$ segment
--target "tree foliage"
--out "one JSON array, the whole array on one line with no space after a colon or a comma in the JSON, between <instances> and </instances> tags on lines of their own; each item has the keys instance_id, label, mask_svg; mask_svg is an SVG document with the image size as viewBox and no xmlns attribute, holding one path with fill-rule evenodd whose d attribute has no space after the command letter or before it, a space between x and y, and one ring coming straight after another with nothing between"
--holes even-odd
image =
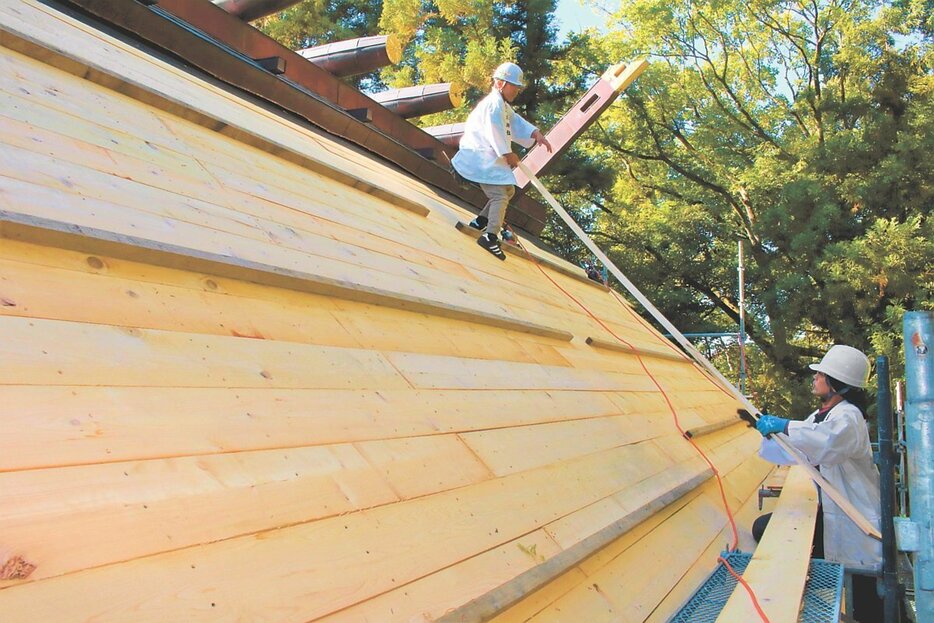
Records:
<instances>
[{"instance_id":1,"label":"tree foliage","mask_svg":"<svg viewBox=\"0 0 934 623\"><path fill-rule=\"evenodd\" d=\"M613 175L613 185L577 207L594 212L594 236L684 331L735 330L739 318L736 282L737 241L742 239L746 250L747 329L761 356L761 373L780 379L802 378L805 366L835 342L896 356L902 309L932 308L934 233L929 214L934 203L931 120L931 50L923 35L896 48L893 37L915 5L878 10L878 2L838 0L801 3L776 0L679 2L639 0L624 5L610 34L591 41L601 58L650 57L652 65L587 138L587 152ZM799 408L778 391L768 398L780 407Z\"/></svg>"}]
</instances>

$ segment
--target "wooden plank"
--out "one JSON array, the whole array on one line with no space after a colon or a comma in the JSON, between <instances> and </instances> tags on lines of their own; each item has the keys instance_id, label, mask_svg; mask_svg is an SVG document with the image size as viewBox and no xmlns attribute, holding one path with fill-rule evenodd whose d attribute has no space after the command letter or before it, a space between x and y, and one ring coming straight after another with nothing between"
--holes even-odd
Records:
<instances>
[{"instance_id":1,"label":"wooden plank","mask_svg":"<svg viewBox=\"0 0 934 623\"><path fill-rule=\"evenodd\" d=\"M712 573L717 563L717 558L725 549L724 544L732 542L733 536L731 528L728 524L698 557L694 564L685 568L679 581L652 612L644 623L667 623L690 597L701 583ZM751 535L750 528L754 519L758 514L755 488L744 490L745 498L738 510L734 511L734 516L740 536L739 551L752 551L755 547L755 542ZM737 471L753 465L748 460L745 464L730 474L731 477ZM753 469L759 469L760 464Z\"/></svg>"},{"instance_id":2,"label":"wooden plank","mask_svg":"<svg viewBox=\"0 0 934 623\"><path fill-rule=\"evenodd\" d=\"M666 350L644 346L640 347L631 346L618 341L611 341L593 337L587 337L585 342L589 345L597 348L635 354L641 356L675 360L676 361L687 361L687 357L674 350Z\"/></svg>"},{"instance_id":3,"label":"wooden plank","mask_svg":"<svg viewBox=\"0 0 934 623\"><path fill-rule=\"evenodd\" d=\"M401 499L409 499L457 487L465 486L493 477L492 473L483 465L457 435L435 435L428 437L405 438L357 443L356 447L363 456L381 471L385 479Z\"/></svg>"},{"instance_id":4,"label":"wooden plank","mask_svg":"<svg viewBox=\"0 0 934 623\"><path fill-rule=\"evenodd\" d=\"M454 389L583 389L602 391L651 391L655 386L643 375L577 370L572 368L532 365L510 362L458 359L448 357L405 353L388 353L387 357L412 385L419 388Z\"/></svg>"},{"instance_id":5,"label":"wooden plank","mask_svg":"<svg viewBox=\"0 0 934 623\"><path fill-rule=\"evenodd\" d=\"M513 475L446 492L296 526L92 569L43 581L22 584L0 591L0 611L6 612L5 623L20 623L40 620L67 623L92 619L144 623L172 620L219 620L239 617L253 621L307 621L360 602L526 534L621 487L635 458L630 446L538 470Z\"/></svg>"},{"instance_id":6,"label":"wooden plank","mask_svg":"<svg viewBox=\"0 0 934 623\"><path fill-rule=\"evenodd\" d=\"M537 622L551 621L583 602L597 601L608 604L614 616L589 619L596 621L643 620L676 583L684 565L690 564L720 530L724 521L715 483L709 482L705 494L695 498L656 528L589 576L587 583L578 587L548 607L531 620ZM594 592L593 585L600 587L599 593Z\"/></svg>"},{"instance_id":7,"label":"wooden plank","mask_svg":"<svg viewBox=\"0 0 934 623\"><path fill-rule=\"evenodd\" d=\"M463 297L451 297L458 303L439 303L440 287L412 281L406 284L395 283L392 290L387 290L381 278L372 278L368 284L365 271L352 278L349 270L344 274L320 263L299 270L242 258L220 245L209 251L123 234L0 210L0 237L28 242L49 244L70 250L146 262L161 266L256 282L262 284L400 308L522 331L570 341L571 333L511 317L501 307L473 299L467 300L473 307L462 306ZM0 205L11 204L0 188ZM176 237L167 235L161 236L167 241Z\"/></svg>"},{"instance_id":8,"label":"wooden plank","mask_svg":"<svg viewBox=\"0 0 934 623\"><path fill-rule=\"evenodd\" d=\"M555 555L559 550L544 531L539 530L472 557L460 563L351 607L316 620L317 623L406 623L435 621L449 611L452 604L465 603L474 597L498 586L539 563L541 559Z\"/></svg>"},{"instance_id":9,"label":"wooden plank","mask_svg":"<svg viewBox=\"0 0 934 623\"><path fill-rule=\"evenodd\" d=\"M628 587L608 582L602 575L604 569L657 529L666 530L664 524L689 503L700 497L710 497L710 503L722 507L715 482L711 481L658 512L594 555L575 569L576 575L567 574L492 619L493 623L515 623L533 620L543 622L564 621L575 623L581 620L594 621L642 621L652 602L640 604L637 598L632 600L634 608L627 608L625 599L617 599L613 594L618 591L628 592ZM691 594L699 582L706 577L716 564L716 556L732 537L729 526L721 523L723 529L711 539L704 539L709 545L697 558L692 569L694 574L682 578L653 611L648 620L657 623L667 621L686 596ZM643 569L648 575L658 566L669 566L664 558L666 547L644 559L633 562L633 569ZM764 462L753 454L740 466L727 475L725 483L729 490L734 486L732 478L751 465L763 466ZM745 489L746 510L755 508L755 484ZM677 573L679 569L668 569ZM556 532L550 526L549 532Z\"/></svg>"},{"instance_id":10,"label":"wooden plank","mask_svg":"<svg viewBox=\"0 0 934 623\"><path fill-rule=\"evenodd\" d=\"M623 490L549 524L545 529L559 545L565 548L571 547L595 534L616 521L619 517L626 516L650 504L666 491L683 490L690 483L700 484L698 479L714 475L709 467L700 458L693 458L680 463L669 463L663 468L653 473L647 474L640 480L635 480ZM585 561L580 567L587 571L591 566Z\"/></svg>"},{"instance_id":11,"label":"wooden plank","mask_svg":"<svg viewBox=\"0 0 934 623\"><path fill-rule=\"evenodd\" d=\"M479 623L486 621L563 574L649 517L695 488L711 476L713 471L707 470L679 486L665 492L598 532L561 552L548 560L438 619L438 623Z\"/></svg>"},{"instance_id":12,"label":"wooden plank","mask_svg":"<svg viewBox=\"0 0 934 623\"><path fill-rule=\"evenodd\" d=\"M269 297L244 299L204 287L200 290L116 277L107 269L107 274L48 268L0 259L0 295L6 303L0 309L0 315L83 322L147 329L155 329L357 348L363 347L359 340L345 329L334 305L325 297L306 295L302 303L282 301L274 289L268 291ZM101 268L110 259L81 256Z\"/></svg>"},{"instance_id":13,"label":"wooden plank","mask_svg":"<svg viewBox=\"0 0 934 623\"><path fill-rule=\"evenodd\" d=\"M818 493L808 474L798 466L794 466L789 472L776 508L767 529L743 575L744 579L757 597L760 606L772 623L796 623L809 568L811 547L818 502ZM738 585L717 619L718 623L726 623L743 620L755 620L758 615L746 590Z\"/></svg>"},{"instance_id":14,"label":"wooden plank","mask_svg":"<svg viewBox=\"0 0 934 623\"><path fill-rule=\"evenodd\" d=\"M214 184L200 183L198 189L191 188L182 177L160 170L150 163L135 163L131 170L98 171L91 168L9 145L0 145L0 163L4 177L26 183L28 187L3 179L3 189L9 193L27 193L36 186L79 197L55 202L54 209L24 202L19 203L21 211L50 218L82 217L72 207L81 201L93 201L97 206L92 218L76 222L125 233L173 230L182 240L188 231L194 240L199 231L204 239L212 239L227 249L235 249L243 256L258 258L288 257L281 252L289 250L301 253L301 263L311 263L315 257L349 263L358 271L379 271L394 279L407 278L444 283L451 275L427 265L419 265L398 254L375 253L354 244L353 238L343 241L311 231L282 226L268 219L241 215L228 208L207 201L223 201L229 195ZM73 160L85 159L88 151L82 150L73 156Z\"/></svg>"},{"instance_id":15,"label":"wooden plank","mask_svg":"<svg viewBox=\"0 0 934 623\"><path fill-rule=\"evenodd\" d=\"M47 386L0 386L0 404L4 404L4 417L0 418L0 471L93 463L319 445L468 431L604 416L615 412L615 405L604 395L595 392L525 391L496 392L387 390L275 389L180 388ZM175 431L172 435L155 434L161 430Z\"/></svg>"},{"instance_id":16,"label":"wooden plank","mask_svg":"<svg viewBox=\"0 0 934 623\"><path fill-rule=\"evenodd\" d=\"M105 36L62 15L29 1L20 3L17 11L6 11L1 32L0 44L31 55L89 79L117 88L130 95L179 114L184 114L208 127L218 127L246 142L259 146L272 153L287 154L307 167L407 209L422 210L428 206L408 199L404 191L391 189L393 184L384 181L378 186L349 172L348 167L339 167L324 153L310 154L308 144L295 135L295 129L300 127L205 83L149 56L137 49ZM238 116L244 109L253 113L252 123L244 123ZM79 62L62 54L81 54Z\"/></svg>"},{"instance_id":17,"label":"wooden plank","mask_svg":"<svg viewBox=\"0 0 934 623\"><path fill-rule=\"evenodd\" d=\"M157 267L6 240L0 247L0 295L6 302L0 309L0 314L88 322L134 327L262 338L324 345L418 352L563 365L569 365L553 346L538 341L529 334L516 334L502 329L293 291L272 288Z\"/></svg>"},{"instance_id":18,"label":"wooden plank","mask_svg":"<svg viewBox=\"0 0 934 623\"><path fill-rule=\"evenodd\" d=\"M646 417L620 416L590 419L585 421L559 422L465 433L460 437L496 476L533 468L581 455L627 444L651 439L670 430L670 420L660 413Z\"/></svg>"},{"instance_id":19,"label":"wooden plank","mask_svg":"<svg viewBox=\"0 0 934 623\"><path fill-rule=\"evenodd\" d=\"M104 162L107 166L95 165L102 171L120 172L123 177L134 175L157 187L176 190L170 179L195 177L200 181L214 182L215 194L196 193L206 201L226 206L235 205L241 212L259 203L264 211L254 210L253 215L268 219L273 214L287 226L307 226L312 214L375 231L392 231L397 239L405 235L406 228L372 196L336 185L333 181L222 136L206 144L198 136L213 134L198 126L189 125L194 132L183 133L183 144L169 124L159 113L131 100L124 100L120 109L86 83L71 87L67 81L47 84L49 71L41 72L24 63L11 63L11 74L25 74L24 79L7 86L15 92L5 96L0 120L7 143L62 157L75 153L75 149L62 151L61 142L84 143L84 153L97 149L102 155L111 154ZM244 159L229 168L253 179L266 174L253 188L264 188L272 184L284 186L290 183L289 196L294 198L286 205L301 206L301 210L291 210L251 194L243 195L220 183L210 169L231 150L245 151ZM132 126L136 136L122 131L118 117L131 116L134 120L154 115L154 123ZM135 162L140 158L154 167L128 169L121 162ZM157 175L153 171L169 166L172 176ZM198 154L205 162L191 159L191 153ZM17 96L25 92L33 96L26 99ZM71 156L84 166L90 162ZM106 119L99 116L102 108L108 113ZM304 219L288 218L301 213ZM120 97L110 93L110 100ZM107 122L105 127L94 120ZM153 127L143 134L147 125ZM97 91L108 92L98 86Z\"/></svg>"},{"instance_id":20,"label":"wooden plank","mask_svg":"<svg viewBox=\"0 0 934 623\"><path fill-rule=\"evenodd\" d=\"M408 384L382 355L368 350L301 345L260 340L111 327L87 324L0 316L0 332L5 336L0 345L0 385L87 385L96 386L309 388L322 389L405 388Z\"/></svg>"},{"instance_id":21,"label":"wooden plank","mask_svg":"<svg viewBox=\"0 0 934 623\"><path fill-rule=\"evenodd\" d=\"M347 445L322 448L300 448L188 458L128 462L55 469L0 473L0 506L5 510L0 519L0 542L37 566L27 580L36 581L103 565L291 525L394 502L399 498L381 474L389 466L365 457L357 449ZM1 589L17 582L0 582ZM446 484L464 484L464 478Z\"/></svg>"}]
</instances>

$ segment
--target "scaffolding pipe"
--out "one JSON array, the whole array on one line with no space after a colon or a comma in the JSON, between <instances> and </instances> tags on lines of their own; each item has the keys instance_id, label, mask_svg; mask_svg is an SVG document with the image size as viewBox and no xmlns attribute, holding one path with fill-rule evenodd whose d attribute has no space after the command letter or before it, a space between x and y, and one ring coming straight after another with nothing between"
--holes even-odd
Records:
<instances>
[{"instance_id":1,"label":"scaffolding pipe","mask_svg":"<svg viewBox=\"0 0 934 623\"><path fill-rule=\"evenodd\" d=\"M895 514L896 490L896 454L893 436L893 415L889 365L887 356L880 356L876 358L877 394L877 423L878 429L881 505L881 528L883 549L882 570L882 590L884 623L900 623L899 612L899 597L895 535L893 520Z\"/></svg>"},{"instance_id":2,"label":"scaffolding pipe","mask_svg":"<svg viewBox=\"0 0 934 623\"><path fill-rule=\"evenodd\" d=\"M912 552L917 620L923 622L934 621L934 353L930 352L934 344L934 312L928 311L906 312L903 323L906 373L906 432L910 514L908 521L902 520L899 535L900 549Z\"/></svg>"}]
</instances>

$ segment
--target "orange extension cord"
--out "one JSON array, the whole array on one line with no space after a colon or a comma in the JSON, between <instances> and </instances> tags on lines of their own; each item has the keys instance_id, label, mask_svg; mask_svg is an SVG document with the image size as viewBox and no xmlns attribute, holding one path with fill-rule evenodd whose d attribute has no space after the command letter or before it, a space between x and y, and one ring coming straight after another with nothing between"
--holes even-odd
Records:
<instances>
[{"instance_id":1,"label":"orange extension cord","mask_svg":"<svg viewBox=\"0 0 934 623\"><path fill-rule=\"evenodd\" d=\"M691 437L687 435L680 423L676 410L668 395L660 383L647 367L642 357L634 346L621 337L591 311L588 307L559 284L547 273L535 257L527 249L512 229L506 226L508 231L513 234L516 244L527 256L546 279L552 283L555 287L576 304L589 316L621 343L633 350L643 370L657 388L663 397L672 415L674 424L681 435L686 439L709 466L716 477L721 497L733 534L733 541L728 551L737 550L739 537L734 517L727 500L721 474L709 458ZM771 623L762 609L754 592L748 584L729 564L722 556L718 556L718 560L727 570L745 589L750 596L755 609L764 623ZM631 311L638 318L636 314L610 289L613 294L624 308ZM719 384L714 384L719 388Z\"/></svg>"}]
</instances>

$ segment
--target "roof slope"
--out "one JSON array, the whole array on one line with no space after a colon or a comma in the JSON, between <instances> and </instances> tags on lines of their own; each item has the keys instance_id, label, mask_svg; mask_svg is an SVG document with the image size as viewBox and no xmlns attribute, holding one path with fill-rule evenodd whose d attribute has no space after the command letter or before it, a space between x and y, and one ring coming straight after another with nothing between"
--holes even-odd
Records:
<instances>
[{"instance_id":1,"label":"roof slope","mask_svg":"<svg viewBox=\"0 0 934 623\"><path fill-rule=\"evenodd\" d=\"M0 617L5 623L45 621L345 621L476 620L663 620L715 564L714 554L728 541L726 516L712 471L676 429L669 399L683 427L714 430L698 439L724 478L728 501L738 514L754 511L755 489L769 468L755 457L756 434L734 423L736 402L617 298L556 258L494 260L453 226L469 213L425 185L333 139L33 0L0 4L0 406ZM617 341L614 332L637 352L588 345ZM548 277L584 304L602 325L559 290Z\"/></svg>"}]
</instances>

